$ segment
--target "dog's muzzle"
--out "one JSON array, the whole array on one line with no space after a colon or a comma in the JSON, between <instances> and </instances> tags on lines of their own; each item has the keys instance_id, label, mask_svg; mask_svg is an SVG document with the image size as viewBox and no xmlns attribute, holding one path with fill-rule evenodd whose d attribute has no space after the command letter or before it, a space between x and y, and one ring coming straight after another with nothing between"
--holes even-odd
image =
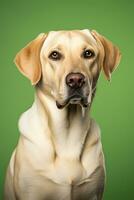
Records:
<instances>
[{"instance_id":1,"label":"dog's muzzle","mask_svg":"<svg viewBox=\"0 0 134 200\"><path fill-rule=\"evenodd\" d=\"M88 105L88 95L85 95L83 91L84 91L84 87L86 86L86 80L85 76L81 73L69 73L66 77L66 82L68 93L68 98L63 102L65 103L61 103L57 101L56 102L57 107L60 109L64 107L68 104L79 104L83 106L83 107L87 107Z\"/></svg>"}]
</instances>

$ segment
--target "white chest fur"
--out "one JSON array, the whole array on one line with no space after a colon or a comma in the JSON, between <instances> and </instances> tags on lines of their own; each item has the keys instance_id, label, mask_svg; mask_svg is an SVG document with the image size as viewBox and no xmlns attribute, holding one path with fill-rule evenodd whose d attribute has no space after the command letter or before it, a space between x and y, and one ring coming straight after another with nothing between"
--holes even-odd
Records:
<instances>
[{"instance_id":1,"label":"white chest fur","mask_svg":"<svg viewBox=\"0 0 134 200\"><path fill-rule=\"evenodd\" d=\"M28 158L34 169L39 170L41 175L50 179L54 182L60 184L79 184L89 179L91 175L98 166L103 166L103 156L100 139L100 134L99 129L96 123L92 120L89 120L86 115L85 118L79 115L80 110L78 110L74 119L71 115L69 125L66 121L66 113L62 111L60 113L56 111L55 104L49 102L50 108L49 113L48 110L42 111L41 105L37 106L37 102L33 104L31 109L24 113L20 119L19 123L19 127L20 131L25 138L25 141L23 138L23 144ZM50 114L54 110L52 119Z\"/></svg>"}]
</instances>

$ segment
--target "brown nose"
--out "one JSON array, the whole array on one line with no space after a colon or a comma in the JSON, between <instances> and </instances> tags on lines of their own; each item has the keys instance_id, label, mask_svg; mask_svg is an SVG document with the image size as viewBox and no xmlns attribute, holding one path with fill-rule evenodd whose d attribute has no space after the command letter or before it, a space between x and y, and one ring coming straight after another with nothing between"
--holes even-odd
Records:
<instances>
[{"instance_id":1,"label":"brown nose","mask_svg":"<svg viewBox=\"0 0 134 200\"><path fill-rule=\"evenodd\" d=\"M83 74L79 73L69 73L66 77L66 83L69 87L74 88L78 88L82 87L85 82L85 76Z\"/></svg>"}]
</instances>

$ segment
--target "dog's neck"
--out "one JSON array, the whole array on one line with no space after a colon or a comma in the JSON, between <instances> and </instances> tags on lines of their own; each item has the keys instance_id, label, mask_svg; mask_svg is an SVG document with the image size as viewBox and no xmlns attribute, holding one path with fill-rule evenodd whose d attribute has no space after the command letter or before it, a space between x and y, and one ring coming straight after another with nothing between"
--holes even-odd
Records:
<instances>
[{"instance_id":1,"label":"dog's neck","mask_svg":"<svg viewBox=\"0 0 134 200\"><path fill-rule=\"evenodd\" d=\"M88 131L90 126L89 113L89 108L84 108L84 109L79 105L70 105L62 109L58 109L56 105L55 100L49 95L44 93L40 88L36 88L36 95L35 100L38 112L40 112L41 117L42 121L44 118L44 126L46 126L46 122L51 135L51 139L53 140L54 147L57 155L61 157L66 157L79 159Z\"/></svg>"}]
</instances>

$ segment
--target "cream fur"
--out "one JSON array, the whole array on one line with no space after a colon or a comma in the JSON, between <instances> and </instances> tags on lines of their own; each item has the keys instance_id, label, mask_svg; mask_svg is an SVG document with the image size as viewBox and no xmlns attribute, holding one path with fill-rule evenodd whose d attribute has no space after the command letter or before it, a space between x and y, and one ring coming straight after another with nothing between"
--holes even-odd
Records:
<instances>
[{"instance_id":1,"label":"cream fur","mask_svg":"<svg viewBox=\"0 0 134 200\"><path fill-rule=\"evenodd\" d=\"M100 70L99 61L97 60L99 53L98 44L89 30L77 31L54 31L50 32L42 46L40 53L40 60L42 68L42 82L35 86L35 100L31 108L22 114L19 120L19 124L20 138L16 148L13 154L8 168L5 187L5 200L90 200L101 200L103 192L105 179L105 170L104 159L101 142L100 130L97 124L89 115L89 107L83 109L80 104L72 106L69 112L66 106L64 109L57 109L55 101L58 100L63 101L67 95L67 88L65 82L66 75L70 72L80 72L90 79L97 73L98 69ZM87 46L95 51L95 58L92 60L82 60L79 55L84 45L89 45ZM53 62L48 59L48 55L52 49L57 49L64 53L64 59L58 62ZM89 91L89 96L88 100L90 106L92 92L92 83L90 80L85 92ZM94 65L92 72L88 67Z\"/></svg>"}]
</instances>

